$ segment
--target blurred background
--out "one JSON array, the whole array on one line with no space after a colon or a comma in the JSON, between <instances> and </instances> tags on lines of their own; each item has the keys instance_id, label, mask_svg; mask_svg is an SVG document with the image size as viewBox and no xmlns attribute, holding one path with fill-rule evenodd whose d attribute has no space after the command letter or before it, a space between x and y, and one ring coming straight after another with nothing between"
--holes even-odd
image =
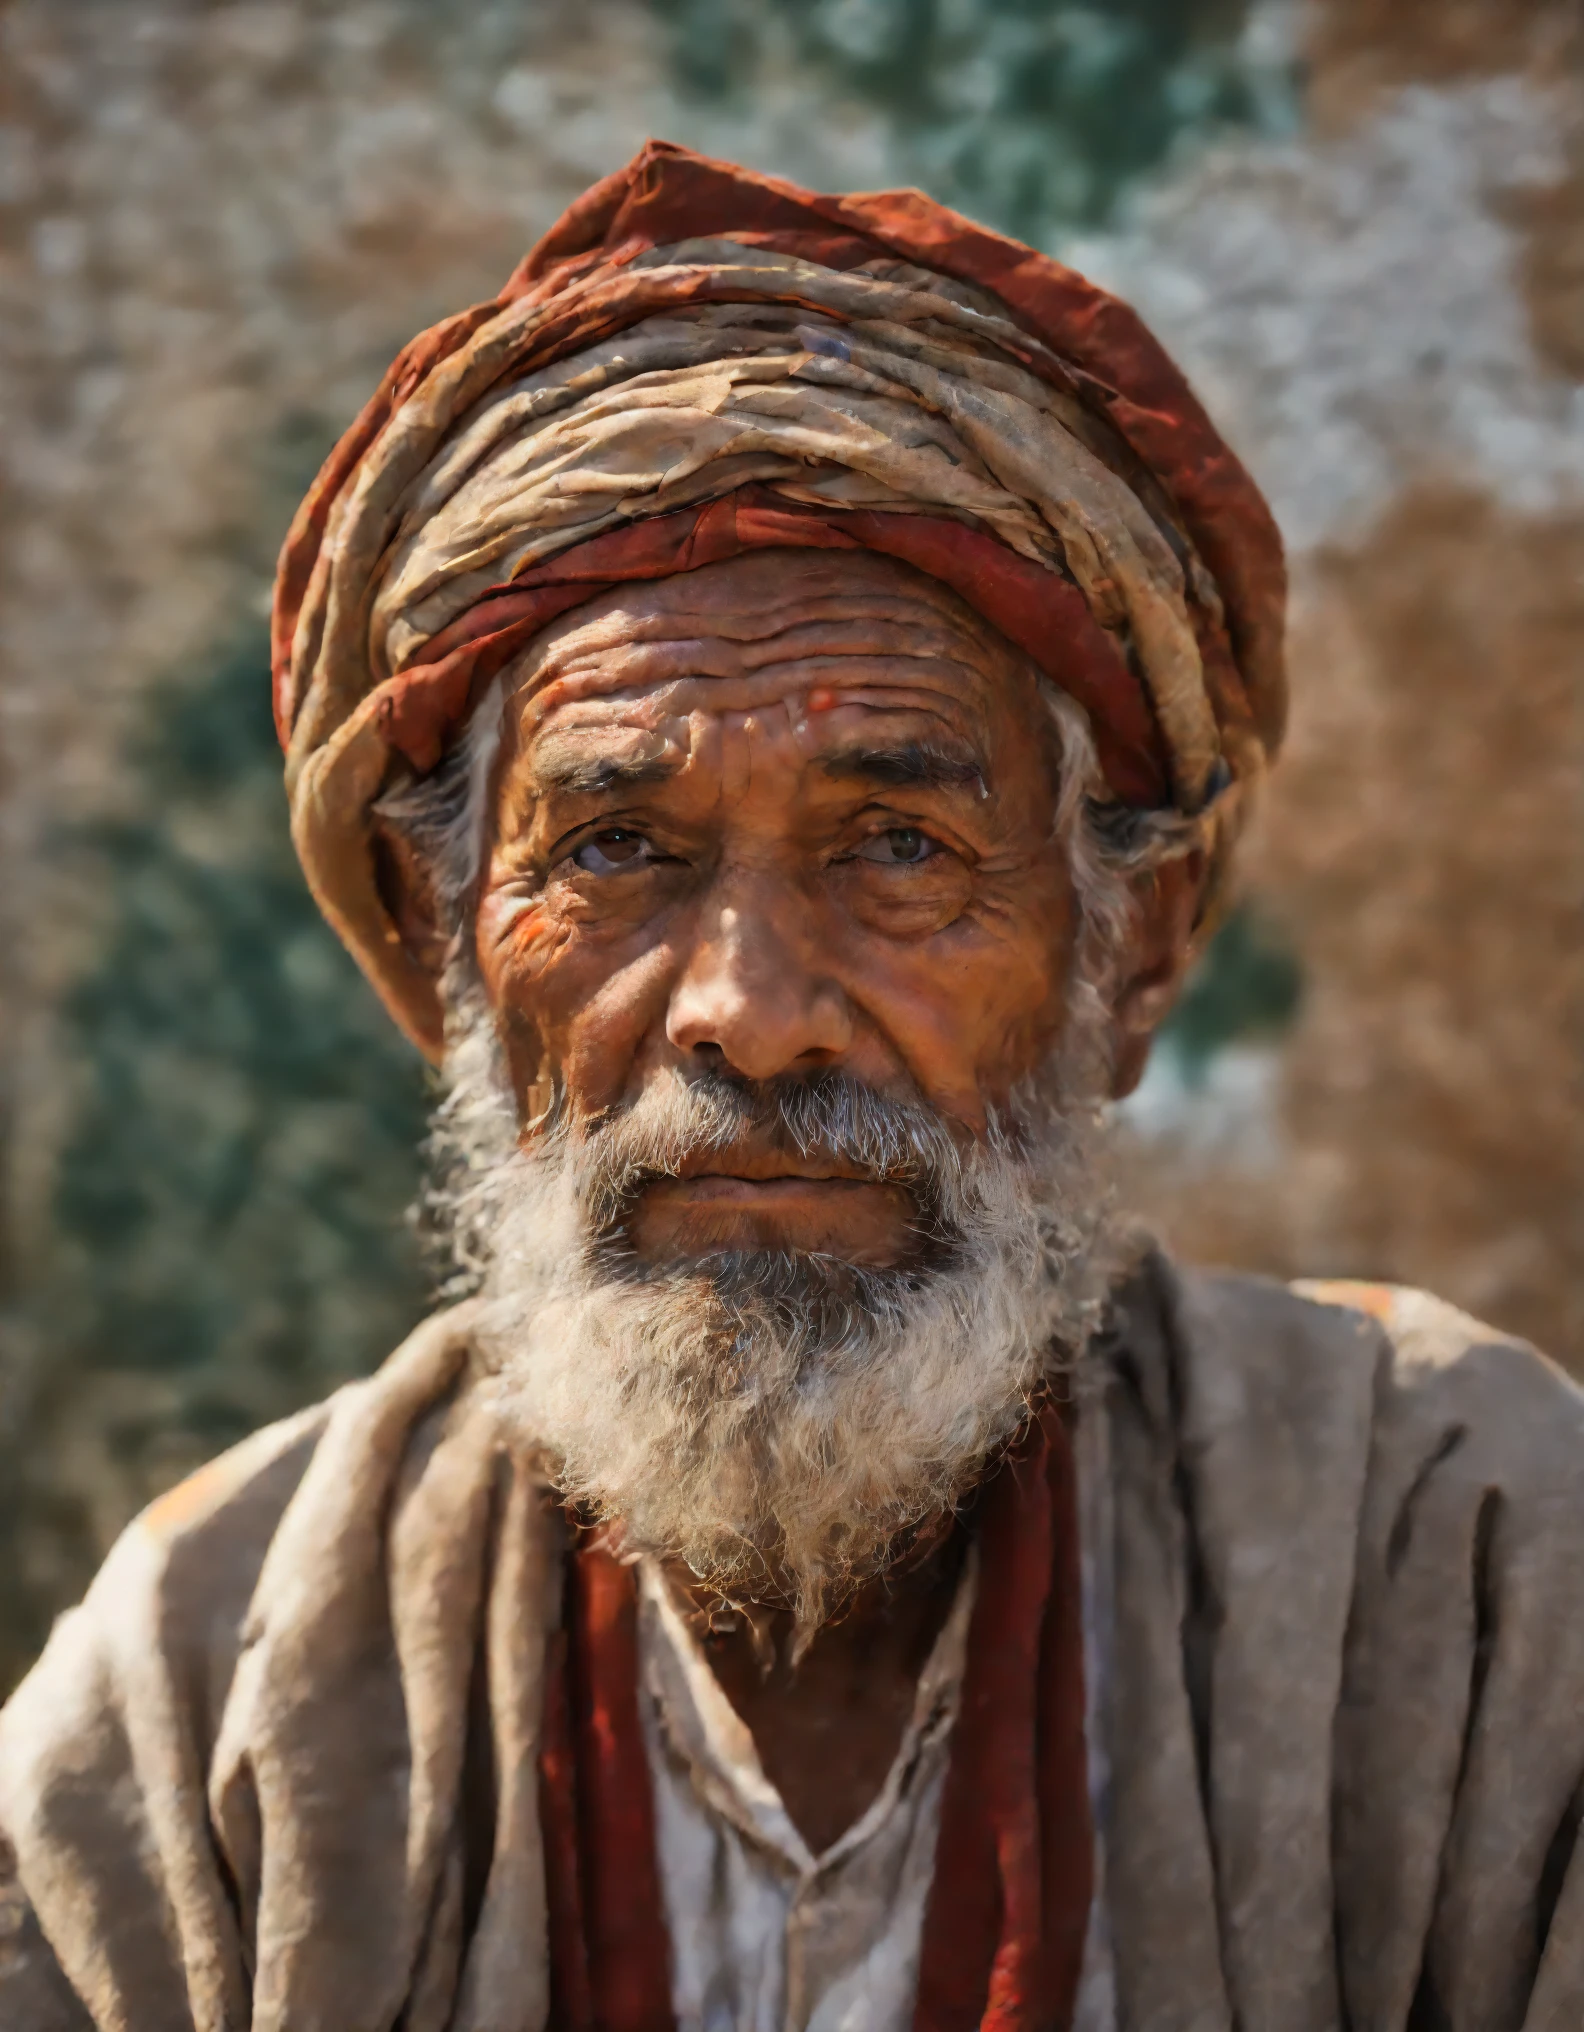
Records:
<instances>
[{"instance_id":1,"label":"blurred background","mask_svg":"<svg viewBox=\"0 0 1584 2032\"><path fill-rule=\"evenodd\" d=\"M427 1100L425 1075L314 914L291 857L266 693L265 618L272 560L297 495L401 341L442 314L488 294L569 199L654 133L830 189L910 183L1081 265L1133 298L1186 368L1273 500L1292 550L1294 711L1289 751L1246 853L1241 898L1205 959L1125 1125L1128 1194L1190 1258L1424 1284L1584 1370L1584 80L1573 0L1317 0L1307 6L1176 0L12 0L0 6L0 386L4 396L0 698L0 1693L132 1512L202 1457L379 1361L426 1306L426 1276L405 1223Z\"/></svg>"}]
</instances>

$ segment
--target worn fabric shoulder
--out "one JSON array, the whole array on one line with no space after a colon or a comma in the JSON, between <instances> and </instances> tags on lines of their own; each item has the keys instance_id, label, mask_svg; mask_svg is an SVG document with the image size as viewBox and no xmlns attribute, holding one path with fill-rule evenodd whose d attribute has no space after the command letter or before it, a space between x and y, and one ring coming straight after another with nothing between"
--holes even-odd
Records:
<instances>
[{"instance_id":1,"label":"worn fabric shoulder","mask_svg":"<svg viewBox=\"0 0 1584 2032\"><path fill-rule=\"evenodd\" d=\"M1117 1553L1114 1900L1121 2023L1128 2026L1406 2027L1412 2023L1523 2032L1584 2022L1584 1869L1576 1859L1584 1779L1584 1395L1543 1356L1423 1293L1360 1285L1285 1287L1257 1277L1178 1270L1157 1256L1145 1263L1120 1309L1111 1391Z\"/></svg>"},{"instance_id":2,"label":"worn fabric shoulder","mask_svg":"<svg viewBox=\"0 0 1584 2032\"><path fill-rule=\"evenodd\" d=\"M1112 1778L1108 1886L1120 2024L1163 2032L1278 2024L1287 2032L1331 2032L1337 2022L1330 1869L1330 1751L1368 1458L1374 1378L1384 1350L1378 1328L1305 1301L1269 1279L1183 1270L1151 1252L1122 1291L1106 1341L1114 1555L1114 1654L1107 1723Z\"/></svg>"},{"instance_id":3,"label":"worn fabric shoulder","mask_svg":"<svg viewBox=\"0 0 1584 2032\"><path fill-rule=\"evenodd\" d=\"M1385 1285L1306 1285L1315 1300L1378 1322L1390 1349L1377 1386L1369 1493L1361 1526L1356 1599L1337 1734L1337 1883L1342 1979L1352 2022L1399 2026L1415 2011L1425 2022L1515 2028L1584 2021L1584 1873L1576 1858L1584 1762L1584 1392L1533 1348L1422 1292Z\"/></svg>"},{"instance_id":4,"label":"worn fabric shoulder","mask_svg":"<svg viewBox=\"0 0 1584 2032\"><path fill-rule=\"evenodd\" d=\"M37 1916L18 1879L15 1852L0 1835L0 2026L19 2028L17 2032L94 2032L93 2022L64 1975L39 1926Z\"/></svg>"},{"instance_id":5,"label":"worn fabric shoulder","mask_svg":"<svg viewBox=\"0 0 1584 2032\"><path fill-rule=\"evenodd\" d=\"M207 1807L211 1765L233 1697L261 1575L329 1433L359 1424L386 1399L431 1397L457 1363L444 1319L428 1323L374 1378L242 1443L155 1504L126 1529L80 1606L60 1619L42 1656L0 1715L0 1839L14 1858L11 1904L24 1937L39 1940L12 1978L14 1999L0 1982L0 2023L12 2009L38 2009L54 1979L41 1948L47 1945L95 2024L155 2027L245 2023L248 2008L239 1915L217 1862Z\"/></svg>"},{"instance_id":6,"label":"worn fabric shoulder","mask_svg":"<svg viewBox=\"0 0 1584 2032\"><path fill-rule=\"evenodd\" d=\"M1224 1965L1240 2022L1297 2028L1332 2026L1337 2014L1331 1860L1331 1742L1355 1580L1356 1549L1368 1475L1374 1394L1385 1347L1373 1323L1314 1304L1268 1279L1192 1271L1177 1279L1174 1315L1183 1495L1197 1552L1203 1710L1200 1723Z\"/></svg>"},{"instance_id":7,"label":"worn fabric shoulder","mask_svg":"<svg viewBox=\"0 0 1584 2032\"><path fill-rule=\"evenodd\" d=\"M0 1966L0 2021L27 2023L55 1996L73 1994L48 1945L51 1915L73 1902L82 1916L73 1931L87 1955L89 1985L146 1999L151 2024L185 2025L187 1977L148 1850L154 1820L200 1825L205 1767L239 1654L243 1621L270 1540L329 1417L323 1405L253 1435L151 1506L122 1534L81 1605L61 1617L41 1658L0 1716L0 1838L11 1852L16 1930L29 1949Z\"/></svg>"}]
</instances>

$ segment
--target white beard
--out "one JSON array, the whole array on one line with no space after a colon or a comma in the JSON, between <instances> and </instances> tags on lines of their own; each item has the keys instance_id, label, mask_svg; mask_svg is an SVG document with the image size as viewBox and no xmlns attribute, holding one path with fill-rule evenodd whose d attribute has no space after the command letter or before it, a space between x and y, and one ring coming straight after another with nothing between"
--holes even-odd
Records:
<instances>
[{"instance_id":1,"label":"white beard","mask_svg":"<svg viewBox=\"0 0 1584 2032\"><path fill-rule=\"evenodd\" d=\"M443 1179L431 1201L483 1295L478 1342L512 1418L544 1448L561 1491L600 1519L618 1520L625 1548L677 1557L724 1598L788 1602L803 1642L855 1583L879 1570L902 1533L956 1502L1025 1419L1040 1389L1081 1353L1103 1305L1108 1201L1096 1166L1096 1104L1072 1101L1076 1046L964 1155L941 1119L920 1103L891 1101L843 1077L752 1091L721 1080L658 1080L627 1110L591 1129L562 1117L526 1151L518 1148L517 1113L489 1016L471 996L446 1062L450 1091L434 1136ZM863 1269L827 1256L738 1252L667 1267L639 1263L624 1240L634 1191L644 1179L674 1175L685 1154L733 1142L750 1118L805 1151L824 1150L908 1186L918 1212L919 1260L906 1270Z\"/></svg>"}]
</instances>

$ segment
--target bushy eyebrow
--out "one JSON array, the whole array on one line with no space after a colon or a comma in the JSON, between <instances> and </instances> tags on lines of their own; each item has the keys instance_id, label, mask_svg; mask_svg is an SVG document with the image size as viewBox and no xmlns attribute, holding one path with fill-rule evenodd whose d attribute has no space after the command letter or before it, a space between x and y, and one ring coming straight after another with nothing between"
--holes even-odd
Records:
<instances>
[{"instance_id":1,"label":"bushy eyebrow","mask_svg":"<svg viewBox=\"0 0 1584 2032\"><path fill-rule=\"evenodd\" d=\"M972 788L984 794L985 782L982 765L969 755L917 741L881 746L865 744L842 748L820 758L822 772L839 779L864 779L890 787L959 789Z\"/></svg>"},{"instance_id":2,"label":"bushy eyebrow","mask_svg":"<svg viewBox=\"0 0 1584 2032\"><path fill-rule=\"evenodd\" d=\"M839 780L863 780L894 788L976 789L983 796L986 784L982 765L970 755L923 742L912 741L880 746L870 743L849 745L817 758L822 773ZM671 779L685 766L685 758L675 755L624 757L563 752L537 758L533 772L535 789L542 794L592 795L651 785Z\"/></svg>"},{"instance_id":3,"label":"bushy eyebrow","mask_svg":"<svg viewBox=\"0 0 1584 2032\"><path fill-rule=\"evenodd\" d=\"M680 772L684 758L657 756L627 758L566 753L536 759L532 773L536 791L569 794L601 794L612 790L638 787L664 781Z\"/></svg>"}]
</instances>

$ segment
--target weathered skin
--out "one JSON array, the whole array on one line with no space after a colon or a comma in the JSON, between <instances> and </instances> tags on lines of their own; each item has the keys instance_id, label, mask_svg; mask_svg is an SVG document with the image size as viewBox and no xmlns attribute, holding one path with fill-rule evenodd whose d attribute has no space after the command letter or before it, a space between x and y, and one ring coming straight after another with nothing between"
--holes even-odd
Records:
<instances>
[{"instance_id":1,"label":"weathered skin","mask_svg":"<svg viewBox=\"0 0 1584 2032\"><path fill-rule=\"evenodd\" d=\"M540 636L507 698L477 919L479 969L505 1038L528 1137L559 1079L575 1112L586 1117L633 1097L662 1069L724 1068L753 1081L839 1066L880 1090L921 1095L969 1137L1061 1036L1076 914L1064 847L1055 835L1058 745L1030 663L940 584L879 555L763 551L664 580L626 585L578 610ZM854 1821L880 1789L910 1711L917 1675L949 1602L960 1548L948 1534L932 1553L860 1596L792 1671L778 1642L780 1611L708 1638L712 1659L795 1823L818 1850ZM832 1177L792 1154L738 1145L644 1195L632 1236L640 1250L670 1261L724 1246L821 1250L875 1265L896 1262L908 1246L908 1206L900 1192L871 1180ZM1201 869L1193 857L1142 883L1113 1008L1119 1091L1131 1084L1183 967Z\"/></svg>"},{"instance_id":2,"label":"weathered skin","mask_svg":"<svg viewBox=\"0 0 1584 2032\"><path fill-rule=\"evenodd\" d=\"M558 1074L577 1113L589 1116L632 1096L662 1067L723 1067L753 1081L839 1066L881 1091L917 1092L969 1135L1059 1037L1073 930L1071 884L1054 827L1057 753L1030 664L936 583L879 556L765 552L607 595L544 634L508 703L491 841L478 913L478 952L486 987L503 1024L527 1123L544 1110ZM863 1180L794 1176L797 1159L744 1150L711 1160L711 1175L652 1190L638 1219L638 1245L666 1257L723 1245L819 1249L874 1263L893 1262L905 1245L907 1209L900 1193ZM1187 881L1147 891L1118 1020L1125 1034L1151 1018L1180 959Z\"/></svg>"}]
</instances>

